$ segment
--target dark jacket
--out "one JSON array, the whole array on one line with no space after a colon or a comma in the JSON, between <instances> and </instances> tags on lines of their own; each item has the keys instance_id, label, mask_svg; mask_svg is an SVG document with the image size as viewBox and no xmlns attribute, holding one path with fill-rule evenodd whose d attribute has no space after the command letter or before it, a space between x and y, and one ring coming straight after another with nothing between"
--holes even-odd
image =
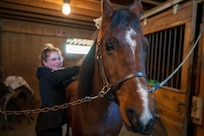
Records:
<instances>
[{"instance_id":1,"label":"dark jacket","mask_svg":"<svg viewBox=\"0 0 204 136\"><path fill-rule=\"evenodd\" d=\"M36 75L39 81L40 96L41 98L42 103L41 108L47 107L51 107L56 105L60 105L66 102L65 86L64 83L68 83L72 82L72 77L77 75L79 71L79 67L77 66L73 66L75 67L70 67L60 70L56 71L52 71L52 70L46 67L38 67ZM67 122L66 114L66 110L64 108L63 110L51 111L44 113L40 113L37 120L36 129L37 132L47 129L59 127L65 123Z\"/></svg>"}]
</instances>

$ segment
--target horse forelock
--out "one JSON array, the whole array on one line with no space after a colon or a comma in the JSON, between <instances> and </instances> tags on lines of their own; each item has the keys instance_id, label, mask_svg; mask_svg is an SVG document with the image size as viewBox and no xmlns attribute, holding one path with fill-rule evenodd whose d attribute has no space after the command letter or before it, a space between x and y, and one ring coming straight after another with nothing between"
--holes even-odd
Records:
<instances>
[{"instance_id":1,"label":"horse forelock","mask_svg":"<svg viewBox=\"0 0 204 136\"><path fill-rule=\"evenodd\" d=\"M95 43L91 48L89 52L86 56L81 66L80 72L79 75L79 81L78 94L79 98L82 98L86 96L90 96L91 95L92 85L93 78L95 57L96 41L95 42Z\"/></svg>"},{"instance_id":2,"label":"horse forelock","mask_svg":"<svg viewBox=\"0 0 204 136\"><path fill-rule=\"evenodd\" d=\"M128 26L129 27L135 28L139 28L137 27L140 26L140 21L139 19L130 9L126 8L120 8L114 11L110 25L110 28L111 30L119 27L122 31L123 30Z\"/></svg>"}]
</instances>

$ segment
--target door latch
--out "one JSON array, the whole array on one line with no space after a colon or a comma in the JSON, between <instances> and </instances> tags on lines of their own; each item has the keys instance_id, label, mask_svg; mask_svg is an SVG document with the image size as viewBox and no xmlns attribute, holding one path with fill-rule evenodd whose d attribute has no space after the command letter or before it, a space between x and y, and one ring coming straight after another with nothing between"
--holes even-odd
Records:
<instances>
[{"instance_id":1,"label":"door latch","mask_svg":"<svg viewBox=\"0 0 204 136\"><path fill-rule=\"evenodd\" d=\"M194 96L193 95L191 110L191 117L193 117L193 123L195 123L199 125L201 125L202 121L202 117L203 107L203 98L202 97Z\"/></svg>"}]
</instances>

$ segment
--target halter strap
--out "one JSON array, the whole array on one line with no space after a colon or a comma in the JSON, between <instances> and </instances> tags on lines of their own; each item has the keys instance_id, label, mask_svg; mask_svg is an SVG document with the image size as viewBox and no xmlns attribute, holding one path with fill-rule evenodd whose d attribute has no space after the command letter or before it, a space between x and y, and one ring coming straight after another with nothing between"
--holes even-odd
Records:
<instances>
[{"instance_id":1,"label":"halter strap","mask_svg":"<svg viewBox=\"0 0 204 136\"><path fill-rule=\"evenodd\" d=\"M125 81L135 77L145 77L146 79L146 75L142 72L137 72L130 74L126 76L125 77L120 79L115 82L112 83L108 86L111 88L118 85L119 84L125 82Z\"/></svg>"},{"instance_id":2,"label":"halter strap","mask_svg":"<svg viewBox=\"0 0 204 136\"><path fill-rule=\"evenodd\" d=\"M100 51L100 47L101 41L99 42L97 42L97 57L96 57L99 67L103 83L103 86L101 90L98 95L101 97L102 97L106 96L109 100L114 101L114 98L111 96L107 96L108 95L108 94L113 87L115 87L128 80L135 77L142 77L146 78L146 77L145 73L141 72L137 72L127 75L124 77L112 83L109 83L109 82L106 75L102 61L102 55L99 54L101 54Z\"/></svg>"}]
</instances>

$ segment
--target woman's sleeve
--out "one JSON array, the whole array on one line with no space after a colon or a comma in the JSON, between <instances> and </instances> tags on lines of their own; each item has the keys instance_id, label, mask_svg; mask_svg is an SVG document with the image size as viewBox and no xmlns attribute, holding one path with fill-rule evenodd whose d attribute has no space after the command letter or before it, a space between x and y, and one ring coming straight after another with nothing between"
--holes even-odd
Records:
<instances>
[{"instance_id":1,"label":"woman's sleeve","mask_svg":"<svg viewBox=\"0 0 204 136\"><path fill-rule=\"evenodd\" d=\"M72 67L68 67L61 70L51 72L48 77L48 81L49 79L52 83L53 84L57 84L63 82L65 80L70 79L74 76L78 75L80 67L81 66L74 66Z\"/></svg>"}]
</instances>

